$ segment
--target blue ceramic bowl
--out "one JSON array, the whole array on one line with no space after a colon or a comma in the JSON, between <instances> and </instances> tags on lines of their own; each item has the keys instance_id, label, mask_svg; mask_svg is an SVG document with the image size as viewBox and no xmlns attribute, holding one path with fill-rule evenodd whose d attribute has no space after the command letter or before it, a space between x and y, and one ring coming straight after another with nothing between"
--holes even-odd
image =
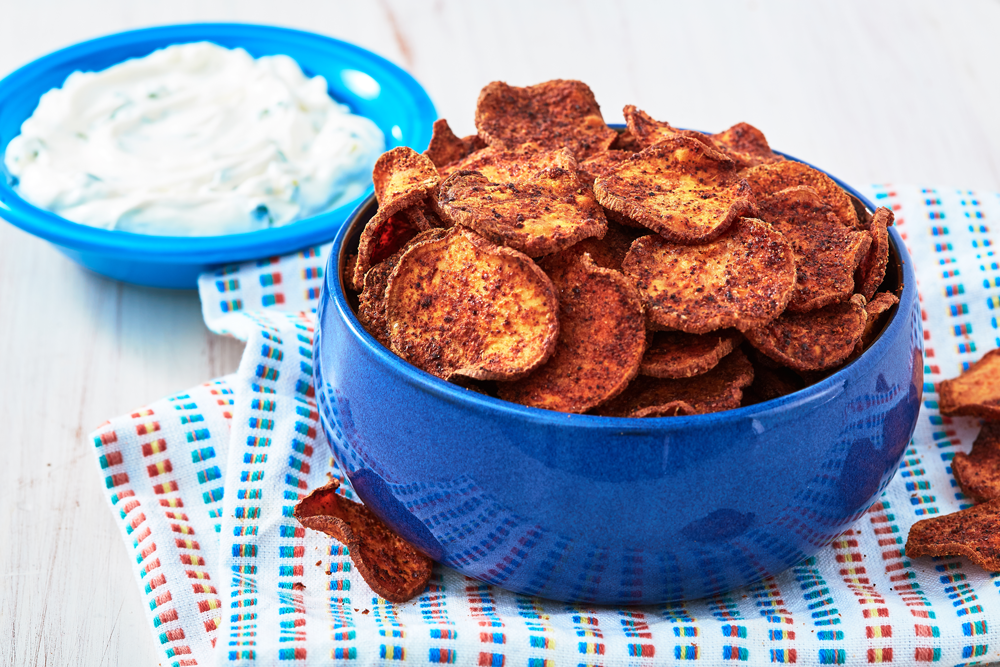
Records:
<instances>
[{"instance_id":1,"label":"blue ceramic bowl","mask_svg":"<svg viewBox=\"0 0 1000 667\"><path fill-rule=\"evenodd\" d=\"M68 75L77 70L95 71L176 43L210 41L228 48L242 47L253 56L284 54L294 58L308 76L324 75L332 98L349 106L353 112L371 118L385 134L387 149L404 144L420 151L428 145L437 114L426 92L409 74L375 54L348 43L320 35L269 26L234 24L195 24L152 28L126 32L88 41L55 52L26 65L0 81L0 153L20 131L21 125L33 112L42 93L62 85ZM0 216L26 231L47 240L72 259L94 271L119 280L158 287L194 288L199 274L222 264L282 254L329 240L366 195L328 212L283 227L226 236L194 237L153 236L99 229L71 222L32 205L18 195L13 177L3 168L5 178L0 179Z\"/></svg>"},{"instance_id":2,"label":"blue ceramic bowl","mask_svg":"<svg viewBox=\"0 0 1000 667\"><path fill-rule=\"evenodd\" d=\"M347 255L376 206L369 200L336 236L319 311L320 325L315 344L317 394L324 427L334 454L359 497L393 528L431 557L469 576L517 592L566 601L617 604L653 603L705 597L776 574L827 545L870 507L895 472L915 426L922 395L922 335L914 272L898 233L890 227L891 257L884 288L897 290L901 301L875 343L858 358L815 385L775 400L720 413L670 418L634 419L565 414L512 404L449 384L406 363L371 337L355 317L341 277Z\"/></svg>"}]
</instances>

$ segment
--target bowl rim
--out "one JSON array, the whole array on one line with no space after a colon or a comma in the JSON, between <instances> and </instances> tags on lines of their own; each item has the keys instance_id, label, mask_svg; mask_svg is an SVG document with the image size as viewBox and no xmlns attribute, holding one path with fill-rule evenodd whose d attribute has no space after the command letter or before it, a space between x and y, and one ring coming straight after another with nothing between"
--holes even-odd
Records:
<instances>
[{"instance_id":1,"label":"bowl rim","mask_svg":"<svg viewBox=\"0 0 1000 667\"><path fill-rule=\"evenodd\" d=\"M335 232L374 191L372 184L358 197L333 209L286 225L248 232L207 236L175 236L142 234L99 228L71 221L28 202L12 187L12 177L0 159L0 217L21 229L55 244L83 251L130 255L130 259L160 262L227 263L287 252L330 240ZM0 80L0 100L4 99L7 91L16 90L42 72L63 66L74 60L107 50L152 42L160 42L156 49L176 44L232 38L269 39L280 45L292 43L351 55L389 73L417 103L417 118L437 119L437 112L427 92L413 76L387 59L355 44L324 35L296 29L254 23L208 22L166 25L119 32L76 43L44 55L18 68ZM419 125L414 143L424 145L431 139L429 123ZM0 157L5 153L8 140L0 148Z\"/></svg>"},{"instance_id":2,"label":"bowl rim","mask_svg":"<svg viewBox=\"0 0 1000 667\"><path fill-rule=\"evenodd\" d=\"M560 412L517 404L469 390L439 378L407 362L377 341L361 324L347 300L339 269L342 259L346 259L346 240L363 212L372 202L373 195L360 204L338 232L333 242L324 283L325 296L321 297L319 325L323 322L322 312L332 300L351 336L392 373L395 379L448 402L468 404L470 409L494 412L505 417L543 426L566 426L569 421L576 428L605 430L609 428L629 434L683 430L738 420L757 418L773 412L825 403L842 393L849 377L864 376L876 361L886 354L891 342L909 322L909 317L899 315L910 311L904 305L916 302L916 281L911 259L896 228L889 227L890 254L894 249L899 260L901 284L899 303L893 306L890 318L873 343L863 353L820 381L787 395L755 404L718 412L668 417L614 417ZM828 176L847 192L857 198L871 213L877 208L858 191L836 177L811 164L775 150L779 155L815 168ZM317 363L322 364L323 354L318 354Z\"/></svg>"}]
</instances>

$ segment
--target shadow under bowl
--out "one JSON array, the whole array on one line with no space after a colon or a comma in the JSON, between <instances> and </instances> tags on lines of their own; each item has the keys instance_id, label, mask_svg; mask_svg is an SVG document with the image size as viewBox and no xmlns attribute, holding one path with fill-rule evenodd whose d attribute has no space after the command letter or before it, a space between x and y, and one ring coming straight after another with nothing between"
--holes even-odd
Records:
<instances>
[{"instance_id":1,"label":"shadow under bowl","mask_svg":"<svg viewBox=\"0 0 1000 667\"><path fill-rule=\"evenodd\" d=\"M922 336L916 282L910 260L896 230L890 227L890 262L883 287L901 298L877 340L859 357L816 384L774 400L719 413L669 418L635 419L566 414L512 404L450 384L412 366L378 343L359 323L341 279L347 257L377 205L371 199L359 208L335 239L319 310L319 330L315 342L315 379L322 423L335 457L360 498L397 532L436 560L468 576L516 592L570 602L644 604L700 598L759 581L815 554L866 512L894 475L915 427L923 389ZM872 210L857 192L839 183Z\"/></svg>"}]
</instances>

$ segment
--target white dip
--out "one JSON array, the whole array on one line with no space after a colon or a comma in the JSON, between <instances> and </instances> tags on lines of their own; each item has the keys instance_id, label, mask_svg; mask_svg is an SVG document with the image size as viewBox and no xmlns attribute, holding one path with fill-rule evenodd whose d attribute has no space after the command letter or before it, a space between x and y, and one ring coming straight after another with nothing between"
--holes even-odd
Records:
<instances>
[{"instance_id":1,"label":"white dip","mask_svg":"<svg viewBox=\"0 0 1000 667\"><path fill-rule=\"evenodd\" d=\"M43 95L33 115L22 124L21 135L11 140L4 155L7 168L18 180L19 193L33 204L76 222L101 228L162 235L212 235L233 233L286 224L355 199L369 185L373 163L384 149L384 136L370 119L354 115L327 95L327 81L321 76L306 78L295 61L283 54L255 59L242 49L229 50L208 42L172 46L99 72L73 72L62 86Z\"/></svg>"}]
</instances>

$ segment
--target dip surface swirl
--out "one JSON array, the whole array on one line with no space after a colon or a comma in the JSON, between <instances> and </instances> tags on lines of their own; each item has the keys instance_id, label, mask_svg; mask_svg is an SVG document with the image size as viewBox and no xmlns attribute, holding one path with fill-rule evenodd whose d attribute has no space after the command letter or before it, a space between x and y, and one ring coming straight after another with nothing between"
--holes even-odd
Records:
<instances>
[{"instance_id":1,"label":"dip surface swirl","mask_svg":"<svg viewBox=\"0 0 1000 667\"><path fill-rule=\"evenodd\" d=\"M361 195L369 184L372 167L384 148L384 136L371 120L353 114L329 97L324 77L307 78L294 60L282 54L255 59L245 51L202 42L174 45L97 72L73 72L61 87L43 94L33 115L22 124L21 134L10 141L4 159L8 171L18 179L18 191L28 201L72 221L106 229L172 236L229 234L282 225L334 208Z\"/></svg>"}]
</instances>

